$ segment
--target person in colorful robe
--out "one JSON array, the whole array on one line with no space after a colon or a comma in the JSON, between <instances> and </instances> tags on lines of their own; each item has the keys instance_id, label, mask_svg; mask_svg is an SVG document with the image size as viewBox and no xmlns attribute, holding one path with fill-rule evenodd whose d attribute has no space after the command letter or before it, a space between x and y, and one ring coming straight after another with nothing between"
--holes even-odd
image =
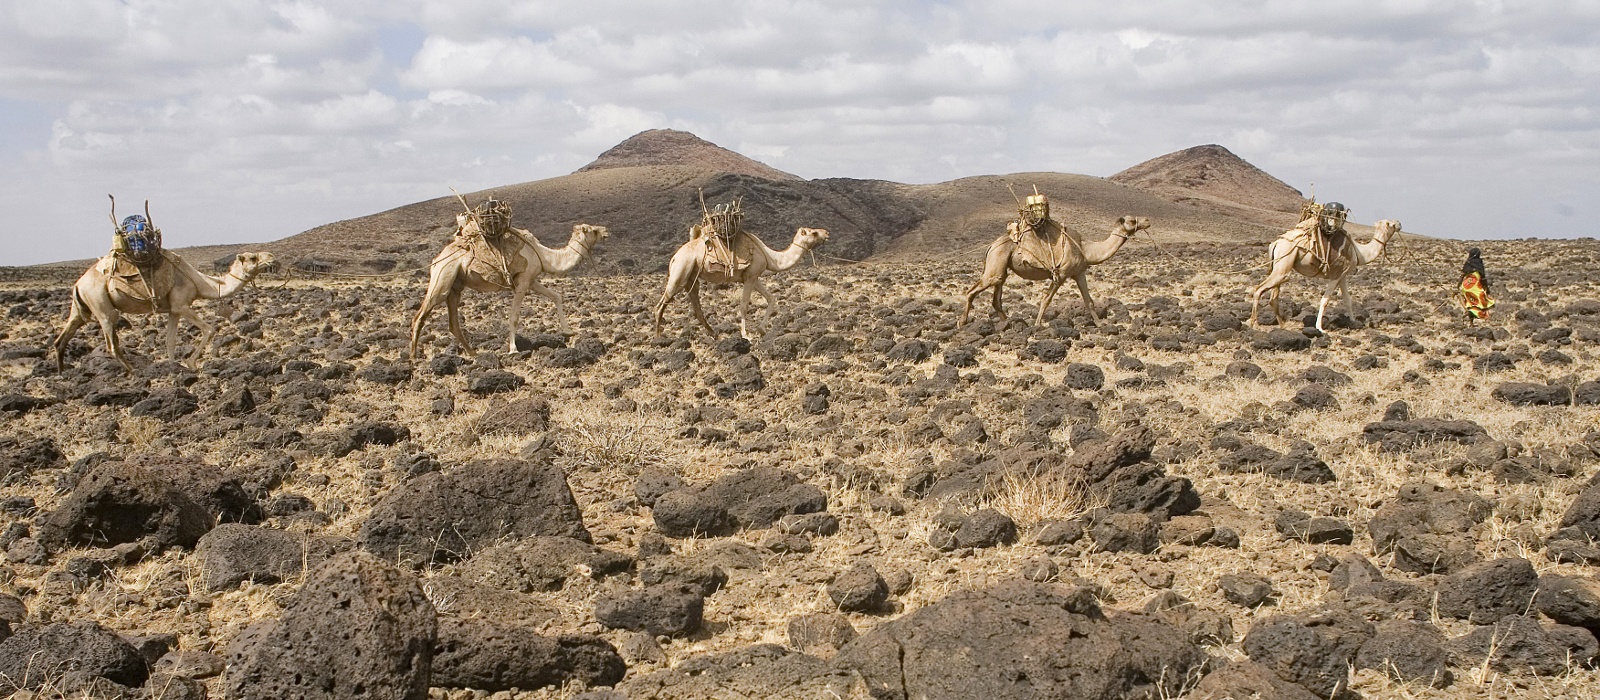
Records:
<instances>
[{"instance_id":1,"label":"person in colorful robe","mask_svg":"<svg viewBox=\"0 0 1600 700\"><path fill-rule=\"evenodd\" d=\"M1462 274L1459 291L1459 298L1468 317L1469 325L1473 325L1478 320L1488 320L1490 309L1496 304L1490 294L1490 282L1478 248L1471 248L1461 270Z\"/></svg>"}]
</instances>

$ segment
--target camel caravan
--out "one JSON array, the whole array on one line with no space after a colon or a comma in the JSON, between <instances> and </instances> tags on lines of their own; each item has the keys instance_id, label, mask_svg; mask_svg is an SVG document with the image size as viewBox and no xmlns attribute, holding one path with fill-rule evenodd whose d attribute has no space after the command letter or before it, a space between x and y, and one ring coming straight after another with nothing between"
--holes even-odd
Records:
<instances>
[{"instance_id":1,"label":"camel caravan","mask_svg":"<svg viewBox=\"0 0 1600 700\"><path fill-rule=\"evenodd\" d=\"M167 354L176 359L178 319L186 319L201 331L190 361L202 359L216 330L191 309L194 300L227 298L276 265L270 252L240 253L221 277L204 274L161 245L161 233L146 211L117 221L112 198L113 248L76 281L68 321L54 343L58 368L64 368L67 347L77 331L92 320L99 324L108 352L131 373L115 328L124 314L165 314ZM411 327L408 358L417 360L425 323L443 302L449 331L464 355L475 353L461 323L460 300L464 289L488 293L511 292L504 348L515 353L523 299L530 292L551 302L560 334L572 335L562 295L541 283L541 277L567 274L593 256L596 246L610 235L604 226L576 223L564 247L548 248L527 230L511 226L512 206L491 196L474 208L458 195L464 211L456 216L456 233L429 265L429 283ZM744 228L740 199L708 208L701 197L702 216L670 259L665 287L653 311L653 335L660 338L667 306L677 295L686 295L693 317L710 337L717 336L700 302L702 284L737 285L741 291L738 310L740 336L750 339L749 307L753 293L767 301L761 327L769 331L777 301L761 278L792 268L830 237L825 228L800 227L784 250L774 250ZM1003 331L1009 322L1002 305L1005 282L1010 275L1046 283L1033 324L1041 326L1059 288L1069 280L1076 284L1090 323L1098 326L1100 315L1087 286L1088 269L1106 263L1137 233L1151 228L1149 218L1127 214L1116 219L1105 239L1090 242L1051 216L1049 199L1035 187L1033 194L1018 200L1018 216L988 248L980 278L966 292L958 327L969 322L975 298L992 290L992 309ZM1261 297L1268 296L1277 324L1286 322L1279 305L1280 286L1294 273L1325 283L1314 327L1322 332L1329 300L1337 288L1352 319L1359 310L1348 290L1348 279L1356 269L1382 258L1401 228L1399 221L1379 220L1372 240L1360 242L1344 229L1350 211L1339 203L1318 204L1314 198L1303 205L1299 224L1269 245L1269 276L1251 292L1251 326L1259 327ZM1481 260L1469 257L1458 297L1472 320L1485 319L1492 304Z\"/></svg>"}]
</instances>

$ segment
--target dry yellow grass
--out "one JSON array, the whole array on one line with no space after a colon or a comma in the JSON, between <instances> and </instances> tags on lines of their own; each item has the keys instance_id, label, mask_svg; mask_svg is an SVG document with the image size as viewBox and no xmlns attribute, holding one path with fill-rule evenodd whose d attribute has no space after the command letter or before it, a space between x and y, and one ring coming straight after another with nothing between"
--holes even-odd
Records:
<instances>
[{"instance_id":1,"label":"dry yellow grass","mask_svg":"<svg viewBox=\"0 0 1600 700\"><path fill-rule=\"evenodd\" d=\"M1032 559L1051 556L1065 577L1089 578L1106 588L1108 608L1136 608L1157 592L1140 573L1170 571L1173 591L1231 618L1240 639L1258 618L1318 605L1330 593L1324 576L1305 566L1318 553L1372 552L1363 524L1402 484L1423 479L1485 495L1500 505L1482 529L1480 554L1527 556L1541 573L1588 574L1586 567L1551 563L1536 549L1595 465L1583 464L1577 477L1540 484L1501 484L1480 470L1447 470L1465 451L1451 445L1387 454L1362 441L1360 430L1394 400L1406 400L1413 415L1471 420L1531 451L1563 449L1600 423L1595 407L1511 407L1488 397L1497 382L1600 377L1594 346L1584 341L1563 348L1574 364L1556 367L1525 358L1510 372L1489 377L1472 372L1470 355L1528 344L1521 335L1494 342L1465 339L1454 319L1428 312L1415 325L1332 331L1329 344L1300 354L1255 351L1242 333L1182 352L1155 351L1131 334L1145 300L1166 295L1193 313L1236 306L1255 277L1253 251L1233 253L1214 269L1134 250L1090 275L1097 300L1131 310L1119 337L1089 330L1074 294L1057 300L1059 315L1084 331L1067 358L1103 367L1108 389L1093 394L1104 431L1135 415L1159 434L1169 473L1190 478L1203 496L1238 508L1242 548L1164 547L1152 555L1098 553L1075 547L1054 555L1030 543L1029 530L1041 520L1074 516L1090 508L1080 484L1012 478L986 503L1016 518L1024 533L1020 545L946 555L927 546L931 520L943 504L905 499L910 512L900 518L868 508L872 485L832 477L829 460L882 475L884 491L897 496L903 478L964 449L944 441L918 445L907 437L944 400L968 400L996 446L1021 429L1016 403L1062 381L1066 366L1024 358L1014 348L986 347L962 376L993 375L993 383L962 381L950 394L908 404L866 347L903 299L930 305L914 325L893 327L894 339L921 334L943 349L976 263L828 268L776 280L781 313L807 303L808 333L837 332L856 344L841 368L827 370L825 356L782 362L757 349L767 389L728 400L716 396L713 378L731 376L729 365L677 307L668 339L685 337L697 360L682 373L641 368L633 355L659 351L644 326L660 277L577 278L560 282L575 328L612 346L591 368L549 368L535 358L506 365L530 383L512 396L543 395L552 402L550 440L598 545L630 553L653 528L649 510L632 502L634 480L644 469L665 469L700 484L740 465L769 464L795 470L825 490L842 531L814 539L810 554L774 554L761 547L767 532L753 531L715 540L673 540L676 550L689 555L737 542L762 552L762 569L730 571L730 586L707 600L708 633L664 645L669 663L759 642L783 643L792 616L832 609L825 588L831 577L859 560L913 577L912 590L896 599L901 612L915 611L957 590L1003 581ZM514 455L536 436L479 436L475 426L491 401L466 394L462 377L433 377L423 366L413 381L390 387L355 380L328 402L320 429L365 420L389 420L411 428L411 445L369 448L340 458L297 450L297 470L280 490L346 508L316 534L354 537L374 504L403 477L387 466L404 450L427 450L448 467L476 458ZM193 558L174 552L123 569L80 590L54 590L43 583L51 568L16 564L1 570L0 589L21 594L40 617L92 620L128 632L173 632L182 647L220 652L247 624L278 614L299 581L204 594ZM1339 478L1326 485L1287 483L1259 473L1223 474L1207 445L1217 424L1245 416L1274 416L1300 385L1286 380L1312 364L1327 365L1354 380L1333 390L1338 410L1288 414L1275 430L1246 436L1274 450L1309 441ZM309 285L254 291L234 305L260 315L295 293L340 299L328 312L269 319L262 336L223 346L224 358L314 341L325 323L345 339L410 323L403 303L342 304L345 299L414 299L418 282ZM70 402L8 420L8 430L52 437L71 461L97 451L175 450L226 468L246 463L253 456L230 438L177 444L165 423ZM1551 698L1600 696L1600 674L1581 667L1551 679L1462 668L1455 685L1440 692L1366 671L1355 674L1355 689L1373 698ZM1355 292L1367 305L1386 297L1425 311L1435 289L1421 253L1413 264L1363 272ZM596 633L620 645L626 635L602 629L593 619L593 600L608 583L578 582L536 598L557 613L545 630ZM1271 529L1274 515L1285 508L1340 518L1356 526L1357 541L1351 548L1286 541ZM767 422L767 431L745 434L714 420L730 437L722 443L685 436L686 414L704 404ZM1225 601L1214 584L1218 574L1248 570L1270 577L1279 595L1269 606L1246 610ZM1598 295L1595 281L1580 280L1535 290L1511 272L1505 285L1532 293L1522 303L1508 298L1500 324L1516 310ZM503 336L499 297L467 295L466 326L483 350ZM1147 373L1116 369L1118 353L1134 354L1148 366L1188 365L1162 387L1117 388L1115 383ZM37 396L53 393L52 378L14 360L0 363L0 381ZM29 316L0 332L0 344L47 341L60 319ZM31 496L42 510L60 505L51 473L4 489L4 495ZM806 415L799 405L803 388L820 380L833 390L827 415ZM1039 288L1013 281L1005 301L1014 316L1030 316ZM1241 348L1266 372L1264 381L1222 376ZM141 356L160 346L152 325L136 321L128 342ZM447 566L424 573L424 584L443 610L454 603L435 580L458 571ZM1418 356L1376 340L1412 333L1429 351ZM525 316L524 335L550 329L540 301ZM399 355L391 341L376 341L355 365ZM581 689L572 687L494 696L547 699L572 697ZM448 348L441 318L424 335L430 355ZM1457 368L1419 372L1426 383L1406 379L1428 357L1459 363ZM706 300L713 322L727 326L733 307L720 298ZM913 381L933 376L941 361L935 357L904 369ZM454 414L435 417L429 404L441 392L457 399ZM851 614L852 624L865 633L894 616ZM1388 361L1385 367L1355 371L1353 358L1370 352ZM1286 293L1303 305L1316 303L1310 287L1293 281ZM114 417L114 441L81 428ZM1223 658L1244 658L1237 642L1207 650ZM1538 254L1484 246L1500 259ZM1468 631L1462 623L1442 622L1452 637ZM438 698L473 698L472 693L435 691ZM1387 568L1384 575L1407 581L1419 578ZM1030 373L1043 379L1029 388L1018 383ZM1070 432L1063 426L1050 435L1063 444ZM746 451L766 436L771 445ZM166 608L163 599L192 601Z\"/></svg>"}]
</instances>

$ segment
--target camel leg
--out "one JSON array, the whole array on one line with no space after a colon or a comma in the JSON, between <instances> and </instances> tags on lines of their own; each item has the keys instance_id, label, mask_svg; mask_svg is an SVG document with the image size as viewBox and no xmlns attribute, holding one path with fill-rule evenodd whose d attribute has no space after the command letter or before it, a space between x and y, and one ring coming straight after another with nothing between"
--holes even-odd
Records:
<instances>
[{"instance_id":1,"label":"camel leg","mask_svg":"<svg viewBox=\"0 0 1600 700\"><path fill-rule=\"evenodd\" d=\"M542 285L535 279L530 286L530 290L536 294L550 301L554 306L560 332L568 336L572 335L564 307L562 296L558 293Z\"/></svg>"},{"instance_id":2,"label":"camel leg","mask_svg":"<svg viewBox=\"0 0 1600 700\"><path fill-rule=\"evenodd\" d=\"M655 308L654 313L654 337L660 338L662 330L664 313L671 300L677 293L689 290L698 283L699 269L692 265L686 267L679 265L673 265L669 271L669 276L661 298ZM679 258L676 253L673 260L677 262ZM693 303L697 303L698 299L691 297Z\"/></svg>"},{"instance_id":3,"label":"camel leg","mask_svg":"<svg viewBox=\"0 0 1600 700\"><path fill-rule=\"evenodd\" d=\"M216 328L202 321L196 311L191 307L183 306L174 309L173 315L187 320L197 328L200 332L196 342L196 348L191 357L197 367L200 360L208 353L210 344L215 334ZM172 321L171 327L176 328L176 321Z\"/></svg>"},{"instance_id":4,"label":"camel leg","mask_svg":"<svg viewBox=\"0 0 1600 700\"><path fill-rule=\"evenodd\" d=\"M445 299L449 329L461 347L464 355L470 357L474 355L475 351L463 331L460 319L460 311L461 289L451 289L446 295Z\"/></svg>"},{"instance_id":5,"label":"camel leg","mask_svg":"<svg viewBox=\"0 0 1600 700\"><path fill-rule=\"evenodd\" d=\"M531 284L537 284L531 280L527 283L516 283L512 290L512 299L507 311L508 334L507 343L507 352L515 354L516 350L516 339L517 331L520 320L520 309L523 299Z\"/></svg>"},{"instance_id":6,"label":"camel leg","mask_svg":"<svg viewBox=\"0 0 1600 700\"><path fill-rule=\"evenodd\" d=\"M664 313L672 297L670 287L663 295L655 307L654 312L654 325L653 336L658 339L661 335Z\"/></svg>"},{"instance_id":7,"label":"camel leg","mask_svg":"<svg viewBox=\"0 0 1600 700\"><path fill-rule=\"evenodd\" d=\"M1092 325L1099 326L1100 312L1093 301L1088 288L1086 277L1086 273L1079 273L1075 278L1076 283L1081 295L1086 309L1089 313Z\"/></svg>"},{"instance_id":8,"label":"camel leg","mask_svg":"<svg viewBox=\"0 0 1600 700\"><path fill-rule=\"evenodd\" d=\"M974 299L985 290L993 289L995 293L993 303L996 313L1000 313L1000 294L1002 290L1004 278L1003 272L999 280L992 279L986 272L983 276L967 290L962 315L957 327L964 325L968 322Z\"/></svg>"},{"instance_id":9,"label":"camel leg","mask_svg":"<svg viewBox=\"0 0 1600 700\"><path fill-rule=\"evenodd\" d=\"M1039 309L1036 317L1035 326L1042 326L1043 319L1048 308L1059 288L1064 281L1063 279L1052 277L1049 281L1045 292L1041 301Z\"/></svg>"},{"instance_id":10,"label":"camel leg","mask_svg":"<svg viewBox=\"0 0 1600 700\"><path fill-rule=\"evenodd\" d=\"M752 295L753 281L747 281L742 285L741 292L741 298L739 306L740 334L745 339L749 340L749 335L747 327L747 321L748 309Z\"/></svg>"},{"instance_id":11,"label":"camel leg","mask_svg":"<svg viewBox=\"0 0 1600 700\"><path fill-rule=\"evenodd\" d=\"M763 318L763 338L771 332L773 312L776 306L776 301L774 297L766 287L760 278L755 278L753 282L755 291L761 295L766 301L766 308Z\"/></svg>"},{"instance_id":12,"label":"camel leg","mask_svg":"<svg viewBox=\"0 0 1600 700\"><path fill-rule=\"evenodd\" d=\"M1287 280L1288 271L1281 271L1275 268L1263 282L1255 288L1252 294L1252 300L1251 324L1253 328L1259 328L1259 308L1262 295L1268 295L1277 322L1281 327L1283 320L1279 303L1280 286Z\"/></svg>"},{"instance_id":13,"label":"camel leg","mask_svg":"<svg viewBox=\"0 0 1600 700\"><path fill-rule=\"evenodd\" d=\"M1348 288L1348 277L1344 277L1339 280L1339 285L1341 293L1346 309L1346 313L1350 316L1353 321L1357 321L1361 327L1369 327L1368 321L1360 320L1359 315L1364 310L1356 304Z\"/></svg>"},{"instance_id":14,"label":"camel leg","mask_svg":"<svg viewBox=\"0 0 1600 700\"><path fill-rule=\"evenodd\" d=\"M454 285L454 273L449 270L441 270L430 276L430 282L412 326L409 353L410 360L416 361L421 333L427 318L447 294L448 289Z\"/></svg>"},{"instance_id":15,"label":"camel leg","mask_svg":"<svg viewBox=\"0 0 1600 700\"><path fill-rule=\"evenodd\" d=\"M700 294L700 285L697 279L689 285L687 296L692 312L699 321L702 326L711 338L714 339L718 336L709 323L701 305Z\"/></svg>"},{"instance_id":16,"label":"camel leg","mask_svg":"<svg viewBox=\"0 0 1600 700\"><path fill-rule=\"evenodd\" d=\"M1270 302L1271 308L1274 314L1276 324L1280 327L1284 324L1286 318L1282 311L1280 301L1281 287L1274 287L1271 292L1270 297Z\"/></svg>"},{"instance_id":17,"label":"camel leg","mask_svg":"<svg viewBox=\"0 0 1600 700\"><path fill-rule=\"evenodd\" d=\"M87 306L82 302L75 287L72 293L72 300L67 323L54 342L55 353L59 372L64 370L64 354L65 350L74 336L88 321L90 317L90 312Z\"/></svg>"},{"instance_id":18,"label":"camel leg","mask_svg":"<svg viewBox=\"0 0 1600 700\"><path fill-rule=\"evenodd\" d=\"M166 316L165 339L167 357L177 361L177 329L179 317L176 313L169 313Z\"/></svg>"},{"instance_id":19,"label":"camel leg","mask_svg":"<svg viewBox=\"0 0 1600 700\"><path fill-rule=\"evenodd\" d=\"M115 326L121 320L121 313L114 309L105 310L97 317L101 326L101 330L109 351L117 361L121 363L129 373L133 373L133 368L124 355Z\"/></svg>"},{"instance_id":20,"label":"camel leg","mask_svg":"<svg viewBox=\"0 0 1600 700\"><path fill-rule=\"evenodd\" d=\"M1325 332L1324 327L1324 322L1325 310L1334 293L1340 282L1339 280L1334 280L1325 287L1320 300L1318 313L1316 323L1316 327L1319 332Z\"/></svg>"}]
</instances>

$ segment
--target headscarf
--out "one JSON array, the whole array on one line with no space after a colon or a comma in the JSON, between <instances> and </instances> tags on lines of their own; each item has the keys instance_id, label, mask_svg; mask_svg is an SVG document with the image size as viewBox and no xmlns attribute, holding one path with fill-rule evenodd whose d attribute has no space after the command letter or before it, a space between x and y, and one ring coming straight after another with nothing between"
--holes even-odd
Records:
<instances>
[{"instance_id":1,"label":"headscarf","mask_svg":"<svg viewBox=\"0 0 1600 700\"><path fill-rule=\"evenodd\" d=\"M1482 287L1486 293L1490 292L1490 284L1483 261L1480 256L1480 249L1476 248L1471 248L1461 270L1463 277L1472 273L1477 273Z\"/></svg>"}]
</instances>

